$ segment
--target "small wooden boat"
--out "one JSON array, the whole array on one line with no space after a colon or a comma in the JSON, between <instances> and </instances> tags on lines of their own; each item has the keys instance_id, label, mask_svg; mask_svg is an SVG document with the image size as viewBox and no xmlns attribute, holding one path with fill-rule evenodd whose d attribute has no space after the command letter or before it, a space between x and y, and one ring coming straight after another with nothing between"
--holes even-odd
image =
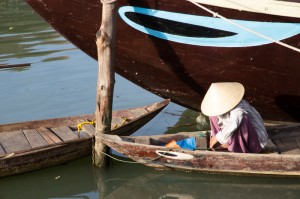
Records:
<instances>
[{"instance_id":1,"label":"small wooden boat","mask_svg":"<svg viewBox=\"0 0 300 199\"><path fill-rule=\"evenodd\" d=\"M124 137L113 135L103 135L102 138L103 143L120 153L136 161L146 165L160 169L168 169L228 174L249 175L264 175L287 176L296 176L300 177L300 123L289 124L279 124L268 126L269 140L268 144L264 152L259 154L249 154L213 151L206 150L209 136L204 132L185 132L176 134L149 136L140 136ZM178 141L190 137L196 137L198 150L192 150L168 148L164 146L172 140Z\"/></svg>"},{"instance_id":2,"label":"small wooden boat","mask_svg":"<svg viewBox=\"0 0 300 199\"><path fill-rule=\"evenodd\" d=\"M95 129L91 122L94 118L94 114L89 115L75 116L71 117L42 120L0 125L0 177L27 172L64 163L89 155L92 151L92 144L95 133ZM169 99L164 101L150 105L141 107L117 111L113 111L112 116L112 134L126 135L130 135L148 122L161 111L164 107L168 105ZM79 126L83 129L78 130Z\"/></svg>"}]
</instances>

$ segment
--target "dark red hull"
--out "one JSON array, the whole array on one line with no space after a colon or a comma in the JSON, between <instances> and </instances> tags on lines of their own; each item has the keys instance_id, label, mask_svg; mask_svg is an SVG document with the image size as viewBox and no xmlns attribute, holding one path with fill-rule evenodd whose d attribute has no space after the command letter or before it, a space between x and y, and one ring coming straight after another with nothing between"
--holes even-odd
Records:
<instances>
[{"instance_id":1,"label":"dark red hull","mask_svg":"<svg viewBox=\"0 0 300 199\"><path fill-rule=\"evenodd\" d=\"M252 105L256 107L265 119L271 120L300 121L300 53L286 48L272 42L265 45L229 48L192 45L165 40L144 33L133 28L126 23L117 14L116 59L116 72L136 84L152 92L165 98L169 98L176 103L195 110L199 110L203 96L212 82L227 81L236 81L242 83L246 89L245 97ZM26 0L44 19L60 33L84 52L96 59L97 57L95 39L95 34L100 26L101 4L99 0ZM200 16L212 16L205 11L186 1L162 0L158 2L151 0L127 1L121 0L117 2L120 7L127 5L166 11L174 13L181 13ZM287 17L271 15L207 6L209 8L231 19L266 22L281 22L300 23L300 17ZM280 41L299 49L300 43L300 33ZM290 1L299 4L300 0Z\"/></svg>"}]
</instances>

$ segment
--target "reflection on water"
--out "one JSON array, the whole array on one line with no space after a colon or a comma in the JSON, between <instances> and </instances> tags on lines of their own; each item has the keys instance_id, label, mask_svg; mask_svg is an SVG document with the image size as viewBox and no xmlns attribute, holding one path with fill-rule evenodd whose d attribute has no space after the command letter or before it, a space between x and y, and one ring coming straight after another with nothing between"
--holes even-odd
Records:
<instances>
[{"instance_id":1,"label":"reflection on water","mask_svg":"<svg viewBox=\"0 0 300 199\"><path fill-rule=\"evenodd\" d=\"M0 69L0 94L1 100L0 107L0 111L6 114L0 114L0 124L8 123L75 115L91 113L95 111L95 100L97 77L97 62L76 48L57 33L22 0L1 0L0 13L0 65L31 63L30 67L24 67L4 69ZM131 107L141 106L156 102L162 99L134 85L117 75L116 80L113 105L114 109L123 109Z\"/></svg>"},{"instance_id":2,"label":"reflection on water","mask_svg":"<svg viewBox=\"0 0 300 199\"><path fill-rule=\"evenodd\" d=\"M24 1L16 0L2 0L0 4L0 64L17 64L22 59L23 62L34 62L32 58L36 57L43 62L68 59L68 56L60 56L56 54L60 52L76 49L71 45L58 34L31 9L28 6ZM55 48L56 45L60 45L59 49ZM13 69L15 70L21 70L20 69ZM31 59L27 59L28 56Z\"/></svg>"},{"instance_id":3,"label":"reflection on water","mask_svg":"<svg viewBox=\"0 0 300 199\"><path fill-rule=\"evenodd\" d=\"M210 198L214 199L219 198L242 198L246 199L251 198L260 199L273 198L271 199L284 198L295 199L299 197L300 193L300 188L299 179L269 178L262 178L248 177L228 176L181 172L169 171L158 171L151 169L145 169L140 165L115 163L110 169L100 171L99 178L98 177L99 192L103 193L102 198L110 199L121 198L129 198L133 199L144 198L180 198L185 199L206 198Z\"/></svg>"},{"instance_id":4,"label":"reflection on water","mask_svg":"<svg viewBox=\"0 0 300 199\"><path fill-rule=\"evenodd\" d=\"M196 199L200 198L213 199L225 198L238 199L242 198L245 199L266 199L270 198L275 199L298 199L300 194L300 186L299 179L289 178L246 177L214 175L206 174L171 171L160 171L138 164L121 163L114 161L110 167L102 169L93 169L91 165L91 157L87 157L70 163L65 165L55 167L17 176L9 177L0 180L0 199L6 199L15 198L22 199L29 198L40 199L45 198L58 199L83 198L95 199L99 198L104 199L122 199L126 198L135 199L147 198L156 199Z\"/></svg>"},{"instance_id":5,"label":"reflection on water","mask_svg":"<svg viewBox=\"0 0 300 199\"><path fill-rule=\"evenodd\" d=\"M200 116L199 112L194 111L189 109L186 109L182 112L177 112L179 113L174 112L170 113L165 113L170 115L168 116L175 116L179 117L179 118L176 124L172 126L168 127L168 129L165 133L165 134L169 134L181 132L186 131L188 132L201 130L208 130L211 128L210 127L207 116L201 115Z\"/></svg>"},{"instance_id":6,"label":"reflection on water","mask_svg":"<svg viewBox=\"0 0 300 199\"><path fill-rule=\"evenodd\" d=\"M68 198L72 196L84 193L87 194L95 194L97 189L95 184L93 171L91 164L91 157L87 157L71 163L59 166L30 173L17 176L7 177L0 180L0 199L11 199L15 198L22 199L32 199L55 198ZM98 198L96 197L89 197L92 198Z\"/></svg>"}]
</instances>

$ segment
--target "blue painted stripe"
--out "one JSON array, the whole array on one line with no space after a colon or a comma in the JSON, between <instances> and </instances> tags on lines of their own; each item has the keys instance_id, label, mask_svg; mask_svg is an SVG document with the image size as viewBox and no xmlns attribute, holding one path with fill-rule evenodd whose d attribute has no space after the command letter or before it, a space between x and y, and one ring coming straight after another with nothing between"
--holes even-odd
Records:
<instances>
[{"instance_id":1,"label":"blue painted stripe","mask_svg":"<svg viewBox=\"0 0 300 199\"><path fill-rule=\"evenodd\" d=\"M144 33L163 39L175 42L193 45L203 46L226 47L244 47L264 45L272 42L240 28L225 21L219 18L201 16L170 12L129 6L124 6L119 9L119 15L128 25ZM237 33L236 35L219 38L187 37L162 32L145 27L132 21L125 16L125 12L134 12L164 19L173 20L179 22L196 25ZM300 23L280 23L237 20L232 20L233 22L259 33L278 41L294 36L300 33Z\"/></svg>"}]
</instances>

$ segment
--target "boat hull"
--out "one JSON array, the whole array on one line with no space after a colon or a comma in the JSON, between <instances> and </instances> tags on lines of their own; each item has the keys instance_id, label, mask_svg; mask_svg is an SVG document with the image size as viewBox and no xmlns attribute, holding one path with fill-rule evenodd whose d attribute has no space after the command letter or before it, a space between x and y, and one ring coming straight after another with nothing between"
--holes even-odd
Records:
<instances>
[{"instance_id":1,"label":"boat hull","mask_svg":"<svg viewBox=\"0 0 300 199\"><path fill-rule=\"evenodd\" d=\"M270 120L293 121L300 121L300 75L300 52L282 46L271 41L265 40L258 36L248 36L242 43L239 38L230 42L226 40L236 34L231 28L225 31L223 26L207 29L205 18L195 18L195 22L204 19L204 25L192 25L185 21L178 23L173 17L180 16L184 18L195 17L205 17L209 20L213 20L211 14L189 2L183 0L178 7L178 2L171 0L163 0L158 3L152 0L131 1L121 0L118 4L116 43L115 49L116 55L116 72L136 84L152 92L165 98L169 98L176 103L195 110L200 110L200 105L204 95L211 83L223 81L236 81L242 83L246 89L245 99L255 106L265 119ZM97 59L95 36L101 21L101 3L97 0L25 0L52 26L67 39L93 58ZM259 22L261 26L269 26L273 27L277 24L280 29L274 29L274 32L279 31L278 35L271 35L275 37L281 34L286 36L277 39L288 45L300 49L300 35L297 31L300 22L300 18L297 14L290 16L283 16L272 14L265 14L222 7L214 5L206 5L206 7L225 16L231 20L236 20L240 23L248 25L252 22ZM300 0L288 2L299 6ZM279 27L283 24L292 26L291 28ZM295 26L295 32L285 33L293 29ZM256 44L255 37L262 42ZM170 19L162 19L166 14ZM223 44L218 39L225 40ZM218 20L217 23L224 23ZM156 17L153 13L158 13Z\"/></svg>"},{"instance_id":2,"label":"boat hull","mask_svg":"<svg viewBox=\"0 0 300 199\"><path fill-rule=\"evenodd\" d=\"M225 152L218 151L198 150L193 151L191 150L164 147L165 144L172 140L178 141L190 137L198 137L200 132L191 132L168 135L156 136L137 136L125 137L113 135L103 135L101 139L103 143L120 153L130 158L135 161L145 165L159 169L170 170L178 170L192 172L215 173L231 175L245 175L249 176L253 175L260 176L286 176L300 177L300 155L299 146L296 147L285 144L287 150L289 146L290 152L282 150L283 143L278 144L283 140L278 140L278 130L282 131L283 139L290 139L290 143L293 141L291 132L294 132L293 136L299 138L299 123L297 127L273 129L274 135L270 134L271 138L277 143L283 154L279 154L270 148L263 153L258 154Z\"/></svg>"}]
</instances>

